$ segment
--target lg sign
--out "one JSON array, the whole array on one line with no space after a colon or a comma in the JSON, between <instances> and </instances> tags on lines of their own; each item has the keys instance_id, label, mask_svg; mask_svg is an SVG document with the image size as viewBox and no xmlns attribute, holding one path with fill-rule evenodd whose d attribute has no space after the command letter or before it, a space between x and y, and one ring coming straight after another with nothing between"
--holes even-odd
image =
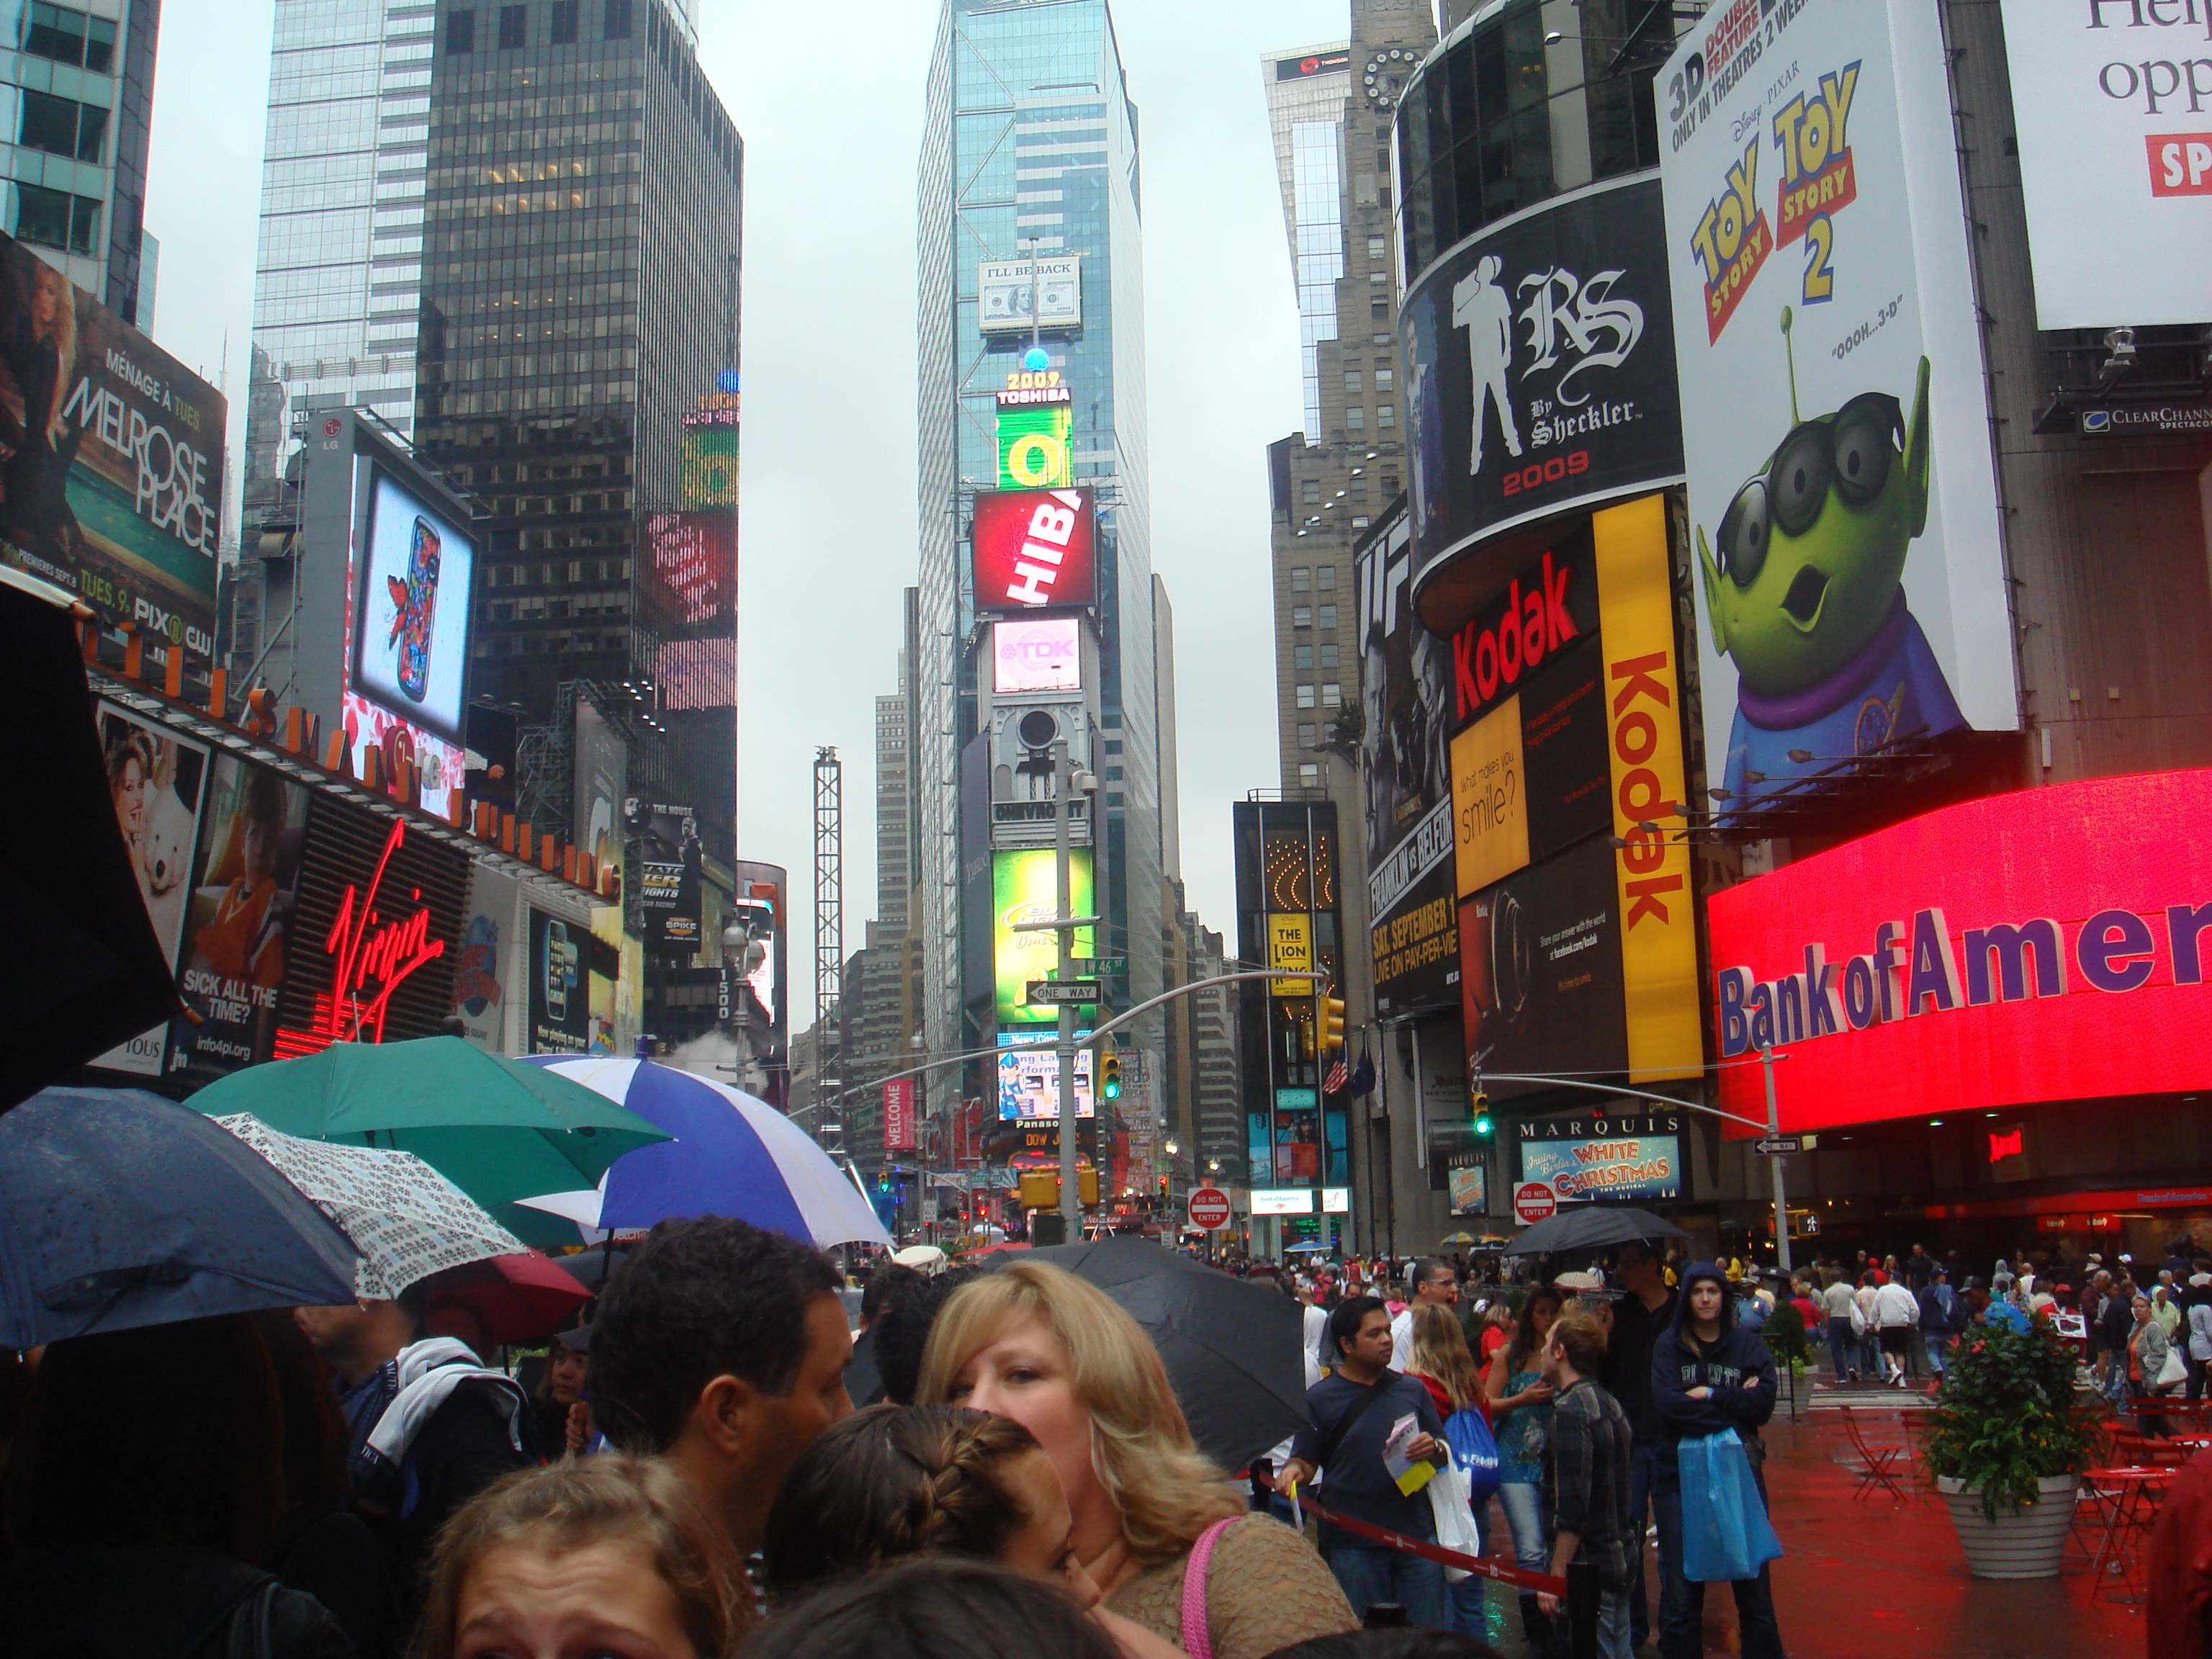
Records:
<instances>
[{"instance_id":1,"label":"lg sign","mask_svg":"<svg viewBox=\"0 0 2212 1659\"><path fill-rule=\"evenodd\" d=\"M1778 1094L1784 1130L2039 1102L2196 1090L2212 1084L2212 772L2191 770L2055 787L1950 807L1716 895L1710 905L1717 1030L1723 1060L1773 1046L1792 1055ZM1747 1113L1763 1100L1757 1066L1723 1067L1723 1106Z\"/></svg>"},{"instance_id":2,"label":"lg sign","mask_svg":"<svg viewBox=\"0 0 2212 1659\"><path fill-rule=\"evenodd\" d=\"M979 611L1001 611L1048 605L1085 605L1096 601L1093 505L1089 489L992 491L976 495L973 531L975 604Z\"/></svg>"}]
</instances>

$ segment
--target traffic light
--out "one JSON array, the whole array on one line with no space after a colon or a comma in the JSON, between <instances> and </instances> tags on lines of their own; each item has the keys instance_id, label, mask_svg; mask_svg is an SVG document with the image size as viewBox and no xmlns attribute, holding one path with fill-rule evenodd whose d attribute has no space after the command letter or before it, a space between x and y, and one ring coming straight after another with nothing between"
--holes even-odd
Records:
<instances>
[{"instance_id":1,"label":"traffic light","mask_svg":"<svg viewBox=\"0 0 2212 1659\"><path fill-rule=\"evenodd\" d=\"M1100 1050L1098 1055L1098 1091L1100 1099L1106 1102L1118 1101L1121 1093L1121 1069L1119 1057L1115 1044L1109 1039Z\"/></svg>"},{"instance_id":2,"label":"traffic light","mask_svg":"<svg viewBox=\"0 0 2212 1659\"><path fill-rule=\"evenodd\" d=\"M1323 997L1322 1004L1322 1027L1320 1046L1323 1051L1343 1048L1346 1045L1346 1004L1343 1000L1334 997Z\"/></svg>"},{"instance_id":3,"label":"traffic light","mask_svg":"<svg viewBox=\"0 0 2212 1659\"><path fill-rule=\"evenodd\" d=\"M1477 1136L1487 1138L1493 1133L1494 1126L1490 1113L1488 1098L1486 1094L1478 1092L1474 1097L1474 1129Z\"/></svg>"}]
</instances>

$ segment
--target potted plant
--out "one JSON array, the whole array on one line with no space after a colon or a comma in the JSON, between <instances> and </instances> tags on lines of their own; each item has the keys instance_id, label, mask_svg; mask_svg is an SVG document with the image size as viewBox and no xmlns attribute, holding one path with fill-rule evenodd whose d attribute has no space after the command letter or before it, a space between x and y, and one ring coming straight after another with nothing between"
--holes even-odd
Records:
<instances>
[{"instance_id":1,"label":"potted plant","mask_svg":"<svg viewBox=\"0 0 2212 1659\"><path fill-rule=\"evenodd\" d=\"M1936 1406L1927 1413L1921 1443L1923 1467L1946 1503L1973 1577L2009 1580L2055 1576L2075 1508L2080 1474L2089 1466L2094 1430L2089 1417L2074 1402L2075 1354L2047 1322L2037 1318L2024 1333L1999 1325L1973 1325L1953 1346Z\"/></svg>"}]
</instances>

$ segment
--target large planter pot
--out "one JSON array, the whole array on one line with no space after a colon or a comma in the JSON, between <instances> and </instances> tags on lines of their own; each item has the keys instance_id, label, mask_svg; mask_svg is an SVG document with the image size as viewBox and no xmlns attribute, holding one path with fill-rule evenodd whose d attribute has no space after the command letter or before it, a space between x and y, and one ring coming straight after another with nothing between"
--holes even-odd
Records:
<instances>
[{"instance_id":1,"label":"large planter pot","mask_svg":"<svg viewBox=\"0 0 2212 1659\"><path fill-rule=\"evenodd\" d=\"M2061 1556L2075 1509L2078 1476L2069 1475L2040 1478L2039 1501L2016 1514L2001 1511L1993 1522L1984 1513L1980 1492L1949 1477L1938 1477L1936 1487L1948 1507L1972 1577L1990 1579L2028 1579L2057 1576Z\"/></svg>"}]
</instances>

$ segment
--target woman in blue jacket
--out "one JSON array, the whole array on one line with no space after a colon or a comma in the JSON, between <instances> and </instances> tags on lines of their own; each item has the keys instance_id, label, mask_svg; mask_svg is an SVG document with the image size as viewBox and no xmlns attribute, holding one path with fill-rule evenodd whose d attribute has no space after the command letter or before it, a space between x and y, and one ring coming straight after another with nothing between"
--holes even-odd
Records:
<instances>
[{"instance_id":1,"label":"woman in blue jacket","mask_svg":"<svg viewBox=\"0 0 2212 1659\"><path fill-rule=\"evenodd\" d=\"M1682 1574L1682 1503L1677 1454L1681 1439L1735 1429L1746 1445L1764 1498L1763 1449L1757 1430L1771 1418L1777 1401L1777 1371L1770 1352L1759 1337L1734 1325L1729 1282L1722 1267L1711 1261L1694 1264L1684 1273L1674 1323L1654 1345L1652 1389L1660 1429L1655 1460L1654 1495L1661 1562L1660 1659L1697 1659L1701 1653L1704 1583L1687 1581ZM1767 1565L1763 1564L1757 1578L1734 1582L1742 1659L1784 1659Z\"/></svg>"}]
</instances>

